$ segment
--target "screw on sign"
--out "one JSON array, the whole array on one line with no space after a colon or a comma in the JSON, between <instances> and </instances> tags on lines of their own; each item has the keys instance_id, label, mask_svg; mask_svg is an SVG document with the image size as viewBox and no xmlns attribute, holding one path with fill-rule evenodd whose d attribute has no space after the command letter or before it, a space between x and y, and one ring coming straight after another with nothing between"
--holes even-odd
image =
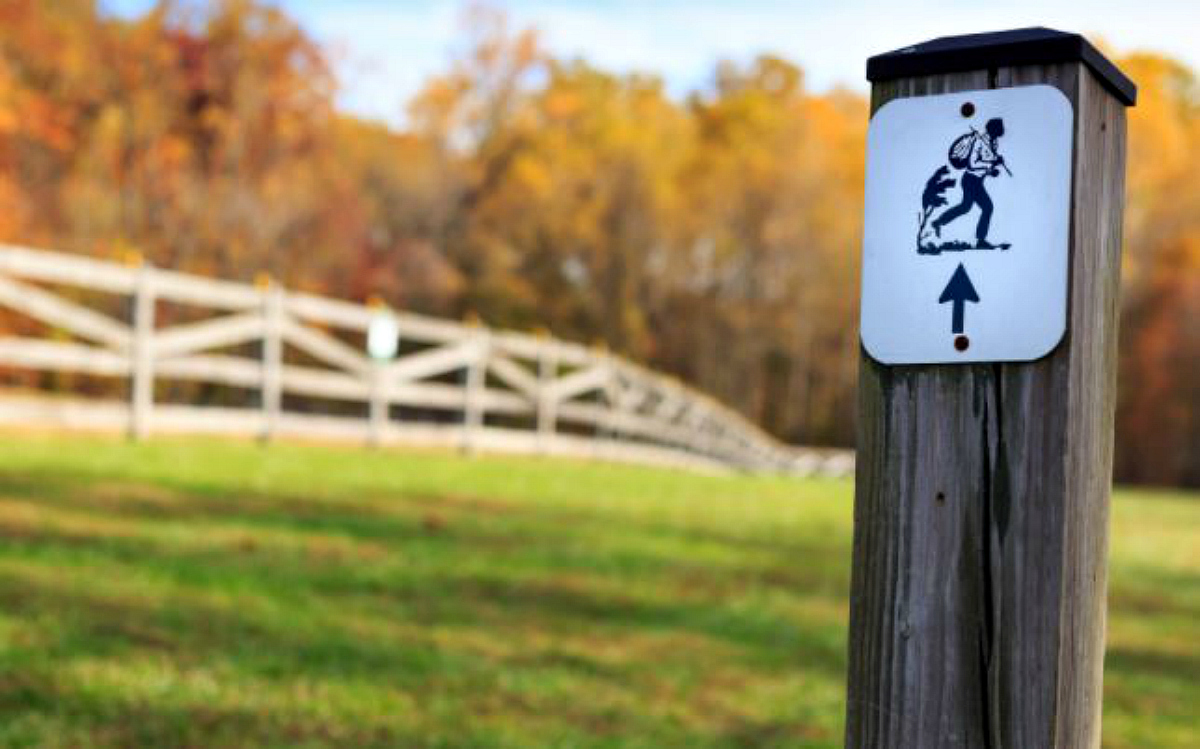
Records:
<instances>
[{"instance_id":1,"label":"screw on sign","mask_svg":"<svg viewBox=\"0 0 1200 749\"><path fill-rule=\"evenodd\" d=\"M1103 642L1105 557L1115 383L1116 300L1123 201L1125 110L1137 96L1133 84L1081 36L1044 29L1023 30L937 39L870 59L873 110L868 136L863 247L858 449L848 679L846 747L900 749L967 747L1098 748Z\"/></svg>"}]
</instances>

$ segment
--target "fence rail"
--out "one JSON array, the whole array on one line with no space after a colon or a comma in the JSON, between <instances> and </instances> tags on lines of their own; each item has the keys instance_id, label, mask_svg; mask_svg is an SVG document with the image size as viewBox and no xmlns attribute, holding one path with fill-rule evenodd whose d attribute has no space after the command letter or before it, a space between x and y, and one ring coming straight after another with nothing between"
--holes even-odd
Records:
<instances>
[{"instance_id":1,"label":"fence rail","mask_svg":"<svg viewBox=\"0 0 1200 749\"><path fill-rule=\"evenodd\" d=\"M784 445L732 410L693 389L608 352L544 336L498 330L287 290L274 282L249 285L185 274L141 264L131 265L0 244L0 306L43 324L44 336L0 336L0 366L46 372L72 372L127 380L129 397L122 401L4 394L0 399L0 421L128 431L139 439L153 433L186 432L361 440L376 444L404 441L458 446L466 450L511 451L583 456L639 462L809 474L845 475L853 470L853 456L845 451L821 451ZM169 381L207 383L258 392L255 407L237 408L158 402L155 385ZM365 416L324 415L287 408L284 395L361 405ZM361 341L383 319L404 346L388 360L370 358ZM164 326L160 309L165 303L208 311L207 316ZM57 286L99 293L126 300L90 306ZM397 418L403 407L437 419ZM126 319L94 307L127 310Z\"/></svg>"}]
</instances>

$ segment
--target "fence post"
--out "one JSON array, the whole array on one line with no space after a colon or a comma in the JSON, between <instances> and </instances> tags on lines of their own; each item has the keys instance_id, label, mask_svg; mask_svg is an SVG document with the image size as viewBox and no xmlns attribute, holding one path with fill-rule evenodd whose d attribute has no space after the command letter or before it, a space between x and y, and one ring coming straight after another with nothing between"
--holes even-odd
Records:
<instances>
[{"instance_id":1,"label":"fence post","mask_svg":"<svg viewBox=\"0 0 1200 749\"><path fill-rule=\"evenodd\" d=\"M719 446L716 435L715 428L715 423L711 413L705 413L698 426L698 431L701 438L701 446L702 454L707 458L717 458L719 455Z\"/></svg>"},{"instance_id":2,"label":"fence post","mask_svg":"<svg viewBox=\"0 0 1200 749\"><path fill-rule=\"evenodd\" d=\"M268 442L275 437L278 431L282 404L283 331L285 320L285 291L279 283L264 274L256 278L256 284L263 296L264 327L261 394L263 423L260 438Z\"/></svg>"},{"instance_id":3,"label":"fence post","mask_svg":"<svg viewBox=\"0 0 1200 749\"><path fill-rule=\"evenodd\" d=\"M368 442L370 446L377 447L383 444L389 415L390 405L386 396L385 381L387 366L384 361L371 360L368 374L369 380L369 417Z\"/></svg>"},{"instance_id":4,"label":"fence post","mask_svg":"<svg viewBox=\"0 0 1200 749\"><path fill-rule=\"evenodd\" d=\"M464 406L462 448L464 452L471 453L477 450L480 432L484 424L484 408L483 397L485 393L487 364L490 353L490 343L488 331L479 326L478 322L472 322L474 329L473 336L476 343L474 356L468 366L464 391Z\"/></svg>"},{"instance_id":5,"label":"fence post","mask_svg":"<svg viewBox=\"0 0 1200 749\"><path fill-rule=\"evenodd\" d=\"M604 383L600 390L602 402L605 408L604 417L597 423L594 444L595 451L606 458L610 455L617 440L618 432L616 425L620 415L619 387L617 379L617 372L606 342L601 340L593 343L592 352L595 364L603 370L605 377Z\"/></svg>"},{"instance_id":6,"label":"fence post","mask_svg":"<svg viewBox=\"0 0 1200 749\"><path fill-rule=\"evenodd\" d=\"M553 392L552 387L557 378L558 360L556 342L550 339L544 332L540 332L538 349L537 412L538 451L545 454L551 451L556 429L558 399Z\"/></svg>"},{"instance_id":7,"label":"fence post","mask_svg":"<svg viewBox=\"0 0 1200 749\"><path fill-rule=\"evenodd\" d=\"M960 747L1099 748L1108 519L1115 384L1116 319L1125 155L1125 106L1133 104L1134 88L1124 76L1078 35L1031 29L942 39L871 59L872 112L899 98L1046 84L1059 89L1073 107L1069 232L1062 233L1067 258L1066 333L1047 355L1029 361L1015 357L969 363L879 363L863 349L860 355L858 445L849 655L846 746L897 749ZM1016 262L1015 253L1051 252L1043 247L1015 246L1005 255L963 251L953 255L978 273L982 262ZM947 122L960 123L975 110L969 99L946 113ZM1012 172L1036 173L1040 166L1028 159ZM980 288L984 303L1003 304L993 286L990 297ZM928 262L906 238L912 262ZM1019 140L1017 119L1007 124L1014 146ZM950 308L943 306L946 340L949 344ZM953 333L961 333L961 312L954 311ZM999 195L1009 187L993 174ZM955 349L975 345L955 339Z\"/></svg>"},{"instance_id":8,"label":"fence post","mask_svg":"<svg viewBox=\"0 0 1200 749\"><path fill-rule=\"evenodd\" d=\"M139 259L135 282L133 312L133 335L130 348L131 360L131 395L129 433L137 441L148 436L153 416L154 392L154 343L156 292L154 286L153 266Z\"/></svg>"},{"instance_id":9,"label":"fence post","mask_svg":"<svg viewBox=\"0 0 1200 749\"><path fill-rule=\"evenodd\" d=\"M400 339L399 325L380 297L373 297L367 302L374 315L367 330L367 350L370 360L368 379L369 398L368 429L368 443L376 448L385 441L390 418L391 401L389 383L390 364L399 353Z\"/></svg>"}]
</instances>

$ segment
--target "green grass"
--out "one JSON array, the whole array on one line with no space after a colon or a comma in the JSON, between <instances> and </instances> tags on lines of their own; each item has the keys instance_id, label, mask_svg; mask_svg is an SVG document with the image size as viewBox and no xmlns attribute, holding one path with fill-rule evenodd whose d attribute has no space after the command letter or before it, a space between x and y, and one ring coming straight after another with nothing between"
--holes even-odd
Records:
<instances>
[{"instance_id":1,"label":"green grass","mask_svg":"<svg viewBox=\"0 0 1200 749\"><path fill-rule=\"evenodd\" d=\"M181 440L135 446L113 439L5 434L0 458L0 747L224 747L584 748L836 747L841 740L852 488L849 482L701 476L626 467L511 458L462 459L453 455ZM1104 734L1107 747L1190 747L1200 745L1197 623L1200 619L1200 502L1185 495L1121 492L1115 504Z\"/></svg>"}]
</instances>

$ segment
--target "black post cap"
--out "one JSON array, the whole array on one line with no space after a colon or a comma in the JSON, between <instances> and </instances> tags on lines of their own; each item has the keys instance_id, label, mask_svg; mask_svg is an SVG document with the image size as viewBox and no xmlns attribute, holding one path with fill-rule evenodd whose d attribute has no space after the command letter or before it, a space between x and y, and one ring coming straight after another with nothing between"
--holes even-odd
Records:
<instances>
[{"instance_id":1,"label":"black post cap","mask_svg":"<svg viewBox=\"0 0 1200 749\"><path fill-rule=\"evenodd\" d=\"M1136 105L1137 86L1082 35L1040 27L939 38L871 57L867 63L867 79L873 83L899 78L1005 67L1062 63L1081 61L1097 76L1104 86L1126 106Z\"/></svg>"}]
</instances>

